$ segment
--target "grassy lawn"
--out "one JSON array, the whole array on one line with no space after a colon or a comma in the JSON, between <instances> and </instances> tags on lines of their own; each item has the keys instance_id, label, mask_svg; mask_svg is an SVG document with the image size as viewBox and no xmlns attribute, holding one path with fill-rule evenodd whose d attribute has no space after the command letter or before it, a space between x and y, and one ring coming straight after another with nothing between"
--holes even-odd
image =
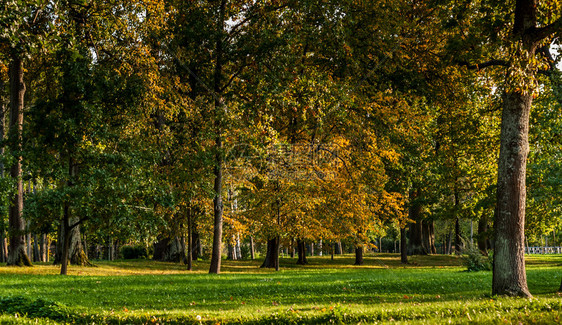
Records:
<instances>
[{"instance_id":1,"label":"grassy lawn","mask_svg":"<svg viewBox=\"0 0 562 325\"><path fill-rule=\"evenodd\" d=\"M412 265L401 266L398 255L390 254L366 255L365 266L353 266L353 256L338 257L332 262L329 257L310 257L310 265L298 268L291 259L281 259L281 272L259 269L260 261L223 261L223 273L217 276L207 274L208 262L198 261L194 272L188 272L183 265L142 260L109 262L95 261L96 267L70 267L68 277L57 276L59 268L49 265L37 265L32 268L0 267L0 298L4 298L4 305L11 303L15 305L0 317L0 323L36 323L36 319L21 317L26 313L51 317L40 319L40 323L64 323L64 319L78 323L167 323L222 323L288 324L311 323L448 323L559 323L562 319L562 303L557 291L562 275L562 255L529 256L527 272L530 290L535 296L533 300L491 297L491 272L465 273L461 258L440 255L410 258ZM38 298L58 303L54 306L38 307L33 305ZM14 296L30 298L21 302L14 302Z\"/></svg>"}]
</instances>

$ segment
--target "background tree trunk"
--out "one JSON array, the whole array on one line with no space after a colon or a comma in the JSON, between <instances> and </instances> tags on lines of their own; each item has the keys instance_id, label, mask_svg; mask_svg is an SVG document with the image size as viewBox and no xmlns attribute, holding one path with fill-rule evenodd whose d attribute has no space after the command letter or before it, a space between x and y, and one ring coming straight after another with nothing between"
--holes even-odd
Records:
<instances>
[{"instance_id":1,"label":"background tree trunk","mask_svg":"<svg viewBox=\"0 0 562 325\"><path fill-rule=\"evenodd\" d=\"M254 260L255 259L255 255L254 242L253 236L250 236L250 256L251 260Z\"/></svg>"},{"instance_id":2,"label":"background tree trunk","mask_svg":"<svg viewBox=\"0 0 562 325\"><path fill-rule=\"evenodd\" d=\"M76 225L75 227L70 230L70 239L69 254L69 258L70 264L74 265L87 266L85 265L91 266L91 265L83 247L81 239L80 225ZM71 225L76 223L80 220L76 218L72 218Z\"/></svg>"},{"instance_id":3,"label":"background tree trunk","mask_svg":"<svg viewBox=\"0 0 562 325\"><path fill-rule=\"evenodd\" d=\"M477 239L478 247L482 254L486 256L488 256L488 249L491 249L488 245L488 236L489 238L488 229L488 222L487 218L485 214L483 214L479 220L478 223L478 235Z\"/></svg>"},{"instance_id":4,"label":"background tree trunk","mask_svg":"<svg viewBox=\"0 0 562 325\"><path fill-rule=\"evenodd\" d=\"M268 240L267 245L267 249L266 256L264 261L260 267L263 268L275 268L277 271L279 267L279 237L276 236L275 238Z\"/></svg>"},{"instance_id":5,"label":"background tree trunk","mask_svg":"<svg viewBox=\"0 0 562 325\"><path fill-rule=\"evenodd\" d=\"M192 272L193 266L193 221L192 210L190 206L187 211L188 228L187 249L187 269Z\"/></svg>"},{"instance_id":6,"label":"background tree trunk","mask_svg":"<svg viewBox=\"0 0 562 325\"><path fill-rule=\"evenodd\" d=\"M407 228L403 227L401 228L400 229L400 248L401 262L402 264L406 264L408 263L407 254L407 242L406 229Z\"/></svg>"},{"instance_id":7,"label":"background tree trunk","mask_svg":"<svg viewBox=\"0 0 562 325\"><path fill-rule=\"evenodd\" d=\"M198 259L202 254L202 250L200 238L199 234L197 230L197 223L192 221L192 246L193 244L192 253L192 257L193 261L197 261Z\"/></svg>"},{"instance_id":8,"label":"background tree trunk","mask_svg":"<svg viewBox=\"0 0 562 325\"><path fill-rule=\"evenodd\" d=\"M307 258L306 255L306 245L304 241L297 239L297 251L298 257L297 264L301 265L305 265L308 264Z\"/></svg>"},{"instance_id":9,"label":"background tree trunk","mask_svg":"<svg viewBox=\"0 0 562 325\"><path fill-rule=\"evenodd\" d=\"M0 262L5 263L7 262L8 249L7 239L3 230L1 231L0 232Z\"/></svg>"},{"instance_id":10,"label":"background tree trunk","mask_svg":"<svg viewBox=\"0 0 562 325\"><path fill-rule=\"evenodd\" d=\"M421 205L415 200L418 196L418 191L413 189L410 193L410 200L411 204L409 208L409 218L416 222L410 224L409 239L408 243L409 245L409 249L408 251L410 255L427 255L428 253L427 249L424 247L423 234L423 220L421 214Z\"/></svg>"},{"instance_id":11,"label":"background tree trunk","mask_svg":"<svg viewBox=\"0 0 562 325\"><path fill-rule=\"evenodd\" d=\"M10 171L10 175L16 182L16 194L12 197L9 212L9 232L10 240L8 250L8 254L7 265L28 266L32 265L30 260L25 250L25 225L22 217L23 203L23 184L21 178L21 162L22 158L20 155L11 167ZM26 88L23 77L23 64L21 59L17 54L13 54L10 66L10 133L13 152L20 151L22 139L23 121L24 97Z\"/></svg>"},{"instance_id":12,"label":"background tree trunk","mask_svg":"<svg viewBox=\"0 0 562 325\"><path fill-rule=\"evenodd\" d=\"M154 245L153 260L160 261L170 262L174 262L178 263L184 260L185 251L182 247L181 239L177 237L172 238L166 237L161 237Z\"/></svg>"},{"instance_id":13,"label":"background tree trunk","mask_svg":"<svg viewBox=\"0 0 562 325\"><path fill-rule=\"evenodd\" d=\"M209 273L219 274L221 267L222 239L223 221L222 185L223 163L222 152L223 147L222 140L222 125L221 121L224 109L223 99L221 97L221 82L223 71L222 63L223 49L223 33L226 8L226 0L220 0L219 14L217 24L217 34L215 56L216 61L214 71L214 84L213 88L214 92L215 124L216 137L215 142L215 162L214 173L215 177L214 188L215 195L214 200L214 221L213 244Z\"/></svg>"},{"instance_id":14,"label":"background tree trunk","mask_svg":"<svg viewBox=\"0 0 562 325\"><path fill-rule=\"evenodd\" d=\"M458 217L455 220L455 253L456 255L460 255L462 250L462 243L460 231L460 221Z\"/></svg>"},{"instance_id":15,"label":"background tree trunk","mask_svg":"<svg viewBox=\"0 0 562 325\"><path fill-rule=\"evenodd\" d=\"M354 265L362 265L364 264L364 260L363 255L364 249L363 245L357 245L355 249L355 261Z\"/></svg>"}]
</instances>

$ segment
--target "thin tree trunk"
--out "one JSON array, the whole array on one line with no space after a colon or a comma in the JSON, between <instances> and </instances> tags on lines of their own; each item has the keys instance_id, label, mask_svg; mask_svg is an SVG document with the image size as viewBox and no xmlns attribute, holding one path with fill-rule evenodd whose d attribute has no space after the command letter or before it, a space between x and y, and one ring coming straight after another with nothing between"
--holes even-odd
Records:
<instances>
[{"instance_id":1,"label":"thin tree trunk","mask_svg":"<svg viewBox=\"0 0 562 325\"><path fill-rule=\"evenodd\" d=\"M406 229L407 228L403 227L401 228L400 229L400 248L401 262L402 264L406 264L408 263L407 254L407 242Z\"/></svg>"},{"instance_id":2,"label":"thin tree trunk","mask_svg":"<svg viewBox=\"0 0 562 325\"><path fill-rule=\"evenodd\" d=\"M193 261L197 261L198 259L202 254L201 250L201 246L199 234L197 230L197 223L192 218L192 246L193 244L192 253L192 257Z\"/></svg>"},{"instance_id":3,"label":"thin tree trunk","mask_svg":"<svg viewBox=\"0 0 562 325\"><path fill-rule=\"evenodd\" d=\"M0 97L0 156L4 157L5 150L3 145L5 132L5 109L6 109L5 105L5 101L3 97ZM4 229L0 229L0 262L4 263L7 262L7 240L5 236L5 232ZM0 158L0 179L3 179L5 174L3 161ZM0 87L4 89L4 83L0 80Z\"/></svg>"},{"instance_id":4,"label":"thin tree trunk","mask_svg":"<svg viewBox=\"0 0 562 325\"><path fill-rule=\"evenodd\" d=\"M63 222L63 242L61 258L61 268L60 275L67 275L68 263L69 250L70 242L70 227L69 223L70 215L70 209L68 203L64 203Z\"/></svg>"},{"instance_id":5,"label":"thin tree trunk","mask_svg":"<svg viewBox=\"0 0 562 325\"><path fill-rule=\"evenodd\" d=\"M40 253L40 247L38 238L37 234L34 234L33 237L33 258L34 262L42 262L42 257Z\"/></svg>"},{"instance_id":6,"label":"thin tree trunk","mask_svg":"<svg viewBox=\"0 0 562 325\"><path fill-rule=\"evenodd\" d=\"M455 253L456 255L460 255L462 250L462 242L460 232L460 221L458 217L457 217L455 221Z\"/></svg>"},{"instance_id":7,"label":"thin tree trunk","mask_svg":"<svg viewBox=\"0 0 562 325\"><path fill-rule=\"evenodd\" d=\"M250 236L250 252L251 260L254 260L255 258L255 254L254 241L253 236Z\"/></svg>"},{"instance_id":8,"label":"thin tree trunk","mask_svg":"<svg viewBox=\"0 0 562 325\"><path fill-rule=\"evenodd\" d=\"M192 271L193 257L193 240L192 229L193 225L192 218L191 207L189 207L187 211L188 230L187 251L187 270Z\"/></svg>"},{"instance_id":9,"label":"thin tree trunk","mask_svg":"<svg viewBox=\"0 0 562 325\"><path fill-rule=\"evenodd\" d=\"M485 213L484 215L484 212L478 222L478 229L477 242L479 250L485 255L487 256L488 254L488 250L489 248L487 244L488 238L488 221Z\"/></svg>"},{"instance_id":10,"label":"thin tree trunk","mask_svg":"<svg viewBox=\"0 0 562 325\"><path fill-rule=\"evenodd\" d=\"M215 177L214 188L215 195L214 200L214 225L212 253L209 273L219 274L221 267L222 237L223 223L222 181L223 168L222 147L223 149L222 138L222 126L221 120L223 113L223 100L221 96L221 89L223 50L223 29L226 7L226 0L221 0L217 25L218 27L217 31L218 36L216 42L215 56L216 61L214 71L214 86L215 126L216 135L215 144L215 162L214 173Z\"/></svg>"},{"instance_id":11,"label":"thin tree trunk","mask_svg":"<svg viewBox=\"0 0 562 325\"><path fill-rule=\"evenodd\" d=\"M0 262L5 263L7 260L7 240L5 236L5 234L3 230L1 230L0 233Z\"/></svg>"},{"instance_id":12,"label":"thin tree trunk","mask_svg":"<svg viewBox=\"0 0 562 325\"><path fill-rule=\"evenodd\" d=\"M44 262L49 262L49 247L48 238L46 233L42 233L41 236L41 261Z\"/></svg>"},{"instance_id":13,"label":"thin tree trunk","mask_svg":"<svg viewBox=\"0 0 562 325\"><path fill-rule=\"evenodd\" d=\"M16 181L16 194L11 198L11 202L9 210L9 230L10 240L8 250L8 256L7 265L28 266L32 265L30 260L25 250L25 225L22 217L23 203L23 184L21 178L21 171L22 157L18 155L14 164L10 167L10 177ZM23 64L21 59L17 54L13 54L10 66L10 126L13 148L13 152L21 151L23 124L24 94L26 89L23 77Z\"/></svg>"}]
</instances>

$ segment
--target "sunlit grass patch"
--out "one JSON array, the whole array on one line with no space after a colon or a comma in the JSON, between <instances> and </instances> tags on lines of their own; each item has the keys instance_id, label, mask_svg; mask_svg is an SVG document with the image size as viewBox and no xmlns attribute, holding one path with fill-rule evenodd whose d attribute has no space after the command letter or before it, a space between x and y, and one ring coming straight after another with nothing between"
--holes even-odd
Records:
<instances>
[{"instance_id":1,"label":"sunlit grass patch","mask_svg":"<svg viewBox=\"0 0 562 325\"><path fill-rule=\"evenodd\" d=\"M460 257L450 256L410 256L411 265L401 265L397 254L377 254L366 257L365 265L358 267L352 265L353 259L351 255L336 258L332 261L329 256L310 258L310 264L304 267L295 266L295 260L287 258L281 260L281 272L259 268L261 261L224 261L223 273L219 275L208 275L208 262L196 261L195 271L187 271L184 264L155 262L149 260L115 261L94 261L95 267L70 267L70 276L60 276L58 267L50 265L37 265L31 268L0 267L0 297L15 296L52 301L68 309L77 317L73 322L130 323L198 323L197 316L205 323L287 323L322 323L336 318L344 322L439 322L450 319L454 322L495 322L496 318L508 321L531 320L541 313L553 321L560 315L560 298L556 293L562 273L557 266L562 258L533 256L527 272L530 290L538 299L530 300L490 297L492 272L466 272ZM4 315L6 324L17 320L16 316Z\"/></svg>"}]
</instances>

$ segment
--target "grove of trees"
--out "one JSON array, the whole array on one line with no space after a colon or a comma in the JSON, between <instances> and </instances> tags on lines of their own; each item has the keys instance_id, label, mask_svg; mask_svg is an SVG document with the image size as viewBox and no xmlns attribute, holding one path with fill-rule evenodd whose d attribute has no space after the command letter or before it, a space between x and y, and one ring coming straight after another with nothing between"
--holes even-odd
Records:
<instances>
[{"instance_id":1,"label":"grove of trees","mask_svg":"<svg viewBox=\"0 0 562 325\"><path fill-rule=\"evenodd\" d=\"M68 263L87 265L90 259L117 257L120 248L150 248L154 259L187 263L189 270L196 259L210 258L210 273L220 273L222 254L231 259L252 258L261 250L264 267L279 269L279 253L298 254L297 264L306 264L310 251L341 253L345 248L356 253L355 264L362 265L364 252L370 249L386 250L401 251L403 264L411 254L459 253L473 244L485 255L494 250L492 294L530 297L525 274L525 245L555 240L562 215L562 78L559 70L562 2L533 0L431 1L392 0L374 1L266 0L262 1L98 0L11 0L0 3L0 260L8 265L31 266L34 261L54 261L66 275Z\"/></svg>"}]
</instances>

